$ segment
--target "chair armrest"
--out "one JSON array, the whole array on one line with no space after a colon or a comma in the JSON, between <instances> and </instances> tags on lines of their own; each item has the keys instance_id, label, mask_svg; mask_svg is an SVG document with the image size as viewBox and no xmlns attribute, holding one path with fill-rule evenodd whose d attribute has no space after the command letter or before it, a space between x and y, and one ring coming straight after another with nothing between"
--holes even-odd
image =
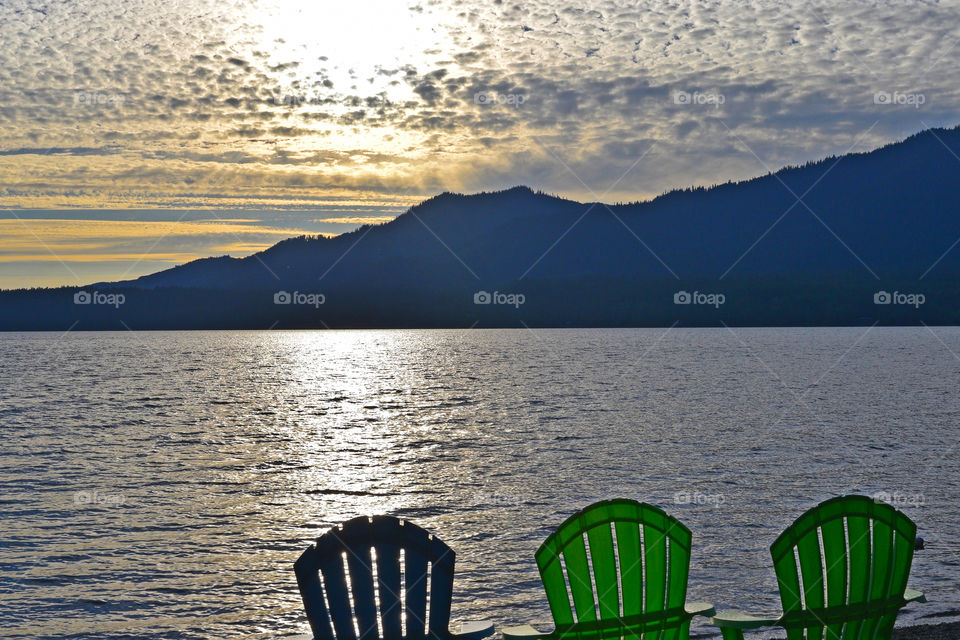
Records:
<instances>
[{"instance_id":1,"label":"chair armrest","mask_svg":"<svg viewBox=\"0 0 960 640\"><path fill-rule=\"evenodd\" d=\"M519 625L521 626L507 627L502 629L503 640L534 640L547 637L551 633L543 633L538 631L529 625Z\"/></svg>"},{"instance_id":2,"label":"chair armrest","mask_svg":"<svg viewBox=\"0 0 960 640\"><path fill-rule=\"evenodd\" d=\"M927 602L925 595L923 592L917 590L906 588L903 596L906 602L919 602L923 603Z\"/></svg>"},{"instance_id":3,"label":"chair armrest","mask_svg":"<svg viewBox=\"0 0 960 640\"><path fill-rule=\"evenodd\" d=\"M714 606L710 603L702 602L687 602L684 607L686 614L692 616L696 616L698 615L706 617L714 616L716 613Z\"/></svg>"},{"instance_id":4,"label":"chair armrest","mask_svg":"<svg viewBox=\"0 0 960 640\"><path fill-rule=\"evenodd\" d=\"M711 622L715 625L721 628L752 629L768 626L775 626L779 624L779 618L762 618L750 615L740 611L732 610L726 610L718 613L711 618Z\"/></svg>"},{"instance_id":5,"label":"chair armrest","mask_svg":"<svg viewBox=\"0 0 960 640\"><path fill-rule=\"evenodd\" d=\"M494 634L494 623L487 621L467 621L461 623L461 629L459 633L451 633L451 638L458 640L478 640Z\"/></svg>"}]
</instances>

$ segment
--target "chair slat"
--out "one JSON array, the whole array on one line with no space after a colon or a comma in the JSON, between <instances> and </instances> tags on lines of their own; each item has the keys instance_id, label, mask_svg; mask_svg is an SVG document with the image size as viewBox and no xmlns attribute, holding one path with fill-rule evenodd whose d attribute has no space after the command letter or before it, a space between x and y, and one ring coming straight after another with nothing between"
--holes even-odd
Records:
<instances>
[{"instance_id":1,"label":"chair slat","mask_svg":"<svg viewBox=\"0 0 960 640\"><path fill-rule=\"evenodd\" d=\"M609 522L605 522L589 529L587 533L593 569L600 615L601 619L615 618L620 616L618 573L614 551L612 531Z\"/></svg>"},{"instance_id":2,"label":"chair slat","mask_svg":"<svg viewBox=\"0 0 960 640\"><path fill-rule=\"evenodd\" d=\"M870 573L871 540L870 535L870 524L868 518L860 516L851 516L847 520L848 543L850 563L850 576L849 603L862 603L868 600L870 586L868 582Z\"/></svg>"},{"instance_id":3,"label":"chair slat","mask_svg":"<svg viewBox=\"0 0 960 640\"><path fill-rule=\"evenodd\" d=\"M892 562L888 592L890 596L903 596L912 560L915 536L906 537L895 527L892 536L893 547L891 551ZM880 640L890 639L897 615L896 611L882 617L878 622L874 636Z\"/></svg>"},{"instance_id":4,"label":"chair slat","mask_svg":"<svg viewBox=\"0 0 960 640\"><path fill-rule=\"evenodd\" d=\"M818 609L824 607L824 599L823 560L820 548L820 544L816 528L799 541L797 547L803 583L803 596L806 609L814 608ZM807 629L807 640L820 640L822 636L822 628Z\"/></svg>"},{"instance_id":5,"label":"chair slat","mask_svg":"<svg viewBox=\"0 0 960 640\"><path fill-rule=\"evenodd\" d=\"M667 609L683 607L685 603L690 559L690 550L675 539L670 538L668 552L669 560L669 573L667 583L668 590L667 597Z\"/></svg>"},{"instance_id":6,"label":"chair slat","mask_svg":"<svg viewBox=\"0 0 960 640\"><path fill-rule=\"evenodd\" d=\"M846 537L843 518L836 518L825 523L821 527L827 583L827 605L832 607L845 605L847 600L847 560ZM844 626L843 621L828 626L826 634L827 640L839 640Z\"/></svg>"},{"instance_id":7,"label":"chair slat","mask_svg":"<svg viewBox=\"0 0 960 640\"><path fill-rule=\"evenodd\" d=\"M893 530L890 524L879 519L872 519L872 551L871 555L872 573L869 586L870 600L879 600L886 599L891 576L893 545ZM881 617L870 617L862 621L860 632L861 636L872 640L878 625L881 621Z\"/></svg>"},{"instance_id":8,"label":"chair slat","mask_svg":"<svg viewBox=\"0 0 960 640\"><path fill-rule=\"evenodd\" d=\"M321 558L319 565L330 608L330 612L337 640L357 640L357 636L353 621L353 612L351 607L344 569L343 559L341 553L330 553Z\"/></svg>"},{"instance_id":9,"label":"chair slat","mask_svg":"<svg viewBox=\"0 0 960 640\"><path fill-rule=\"evenodd\" d=\"M643 610L643 568L641 548L640 529L636 522L615 522L617 545L621 578L623 609L624 617L641 614Z\"/></svg>"},{"instance_id":10,"label":"chair slat","mask_svg":"<svg viewBox=\"0 0 960 640\"><path fill-rule=\"evenodd\" d=\"M685 603L690 554L689 548L684 546L680 541L674 538L668 538L668 568L666 582L667 593L666 598L666 606L668 610L682 608ZM682 627L674 626L665 630L662 640L685 640L686 636L681 635Z\"/></svg>"},{"instance_id":11,"label":"chair slat","mask_svg":"<svg viewBox=\"0 0 960 640\"><path fill-rule=\"evenodd\" d=\"M894 531L891 525L880 520L873 520L873 571L871 591L871 598L876 599L880 598L885 599L890 595L891 581L894 565L894 544L893 539Z\"/></svg>"},{"instance_id":12,"label":"chair slat","mask_svg":"<svg viewBox=\"0 0 960 640\"><path fill-rule=\"evenodd\" d=\"M856 515L847 517L848 552L850 568L849 591L848 604L865 603L869 597L869 580L871 547L870 524L868 517ZM853 620L846 625L845 636L852 638L859 638L863 620Z\"/></svg>"},{"instance_id":13,"label":"chair slat","mask_svg":"<svg viewBox=\"0 0 960 640\"><path fill-rule=\"evenodd\" d=\"M584 541L582 535L570 541L564 550L563 556L566 567L577 618L577 622L592 621L597 620L596 606L594 601L590 570Z\"/></svg>"},{"instance_id":14,"label":"chair slat","mask_svg":"<svg viewBox=\"0 0 960 640\"><path fill-rule=\"evenodd\" d=\"M792 551L783 555L774 562L775 571L777 578L783 613L802 610L801 589L800 579L795 555Z\"/></svg>"},{"instance_id":15,"label":"chair slat","mask_svg":"<svg viewBox=\"0 0 960 640\"><path fill-rule=\"evenodd\" d=\"M387 639L400 638L402 634L402 615L400 549L399 545L381 542L376 545L377 560L378 590L380 601L380 612L383 628L383 637Z\"/></svg>"},{"instance_id":16,"label":"chair slat","mask_svg":"<svg viewBox=\"0 0 960 640\"><path fill-rule=\"evenodd\" d=\"M846 537L842 519L834 519L824 524L821 529L824 549L824 558L827 580L827 606L838 606L846 604L847 594L847 560Z\"/></svg>"},{"instance_id":17,"label":"chair slat","mask_svg":"<svg viewBox=\"0 0 960 640\"><path fill-rule=\"evenodd\" d=\"M430 554L432 567L430 583L430 607L428 625L429 632L443 638L448 635L449 622L451 607L454 573L455 556L452 550L433 536L430 541L431 550Z\"/></svg>"},{"instance_id":18,"label":"chair slat","mask_svg":"<svg viewBox=\"0 0 960 640\"><path fill-rule=\"evenodd\" d=\"M334 636L329 614L324 597L323 589L321 584L316 547L312 544L300 557L295 564L295 572L304 607L315 640L333 640Z\"/></svg>"},{"instance_id":19,"label":"chair slat","mask_svg":"<svg viewBox=\"0 0 960 640\"><path fill-rule=\"evenodd\" d=\"M665 606L667 571L666 557L667 543L667 537L664 529L648 524L643 524L644 583L645 593L644 612L648 614L663 611ZM643 635L644 640L661 640L662 629L648 630Z\"/></svg>"},{"instance_id":20,"label":"chair slat","mask_svg":"<svg viewBox=\"0 0 960 640\"><path fill-rule=\"evenodd\" d=\"M890 593L892 595L902 595L906 588L914 554L914 548L916 539L915 530L912 521L908 523L913 527L909 534L905 534L898 528L895 533L894 564L892 571Z\"/></svg>"},{"instance_id":21,"label":"chair slat","mask_svg":"<svg viewBox=\"0 0 960 640\"><path fill-rule=\"evenodd\" d=\"M374 591L372 546L362 545L349 545L347 555L347 567L349 568L351 593L352 593L357 625L359 629L359 640L376 640L379 636L378 619L375 601Z\"/></svg>"},{"instance_id":22,"label":"chair slat","mask_svg":"<svg viewBox=\"0 0 960 640\"><path fill-rule=\"evenodd\" d=\"M666 534L661 530L649 525L643 525L643 532L645 576L645 613L664 611L666 588Z\"/></svg>"},{"instance_id":23,"label":"chair slat","mask_svg":"<svg viewBox=\"0 0 960 640\"><path fill-rule=\"evenodd\" d=\"M427 607L428 561L426 555L418 548L405 547L404 552L404 575L405 605L404 618L407 637L416 640L425 636L427 625ZM428 541L428 535L424 531L422 542L425 548Z\"/></svg>"},{"instance_id":24,"label":"chair slat","mask_svg":"<svg viewBox=\"0 0 960 640\"><path fill-rule=\"evenodd\" d=\"M549 606L557 626L568 625L574 622L573 610L570 603L570 597L567 589L567 585L559 557L549 557L545 562L541 560L542 564L538 563L542 581L548 600Z\"/></svg>"}]
</instances>

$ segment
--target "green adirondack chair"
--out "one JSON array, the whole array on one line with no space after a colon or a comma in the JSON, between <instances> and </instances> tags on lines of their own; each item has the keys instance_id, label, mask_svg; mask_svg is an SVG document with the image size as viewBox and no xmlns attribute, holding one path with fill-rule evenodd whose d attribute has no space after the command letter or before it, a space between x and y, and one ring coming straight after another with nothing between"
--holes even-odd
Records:
<instances>
[{"instance_id":1,"label":"green adirondack chair","mask_svg":"<svg viewBox=\"0 0 960 640\"><path fill-rule=\"evenodd\" d=\"M695 615L709 616L714 613L712 605L705 603L685 603L692 533L680 522L655 506L624 499L617 499L594 504L571 516L541 545L535 556L555 624L554 632L542 633L528 625L503 629L504 640L564 639L589 640L610 640L624 638L651 640L688 640L690 619Z\"/></svg>"},{"instance_id":2,"label":"green adirondack chair","mask_svg":"<svg viewBox=\"0 0 960 640\"><path fill-rule=\"evenodd\" d=\"M777 618L754 617L737 611L722 611L711 619L721 629L724 640L743 640L743 630L771 626L784 627L789 640L889 640L898 611L910 601L926 602L921 592L906 588L916 541L916 526L907 516L889 505L864 496L852 495L830 499L804 513L776 539L771 548L784 614Z\"/></svg>"},{"instance_id":3,"label":"green adirondack chair","mask_svg":"<svg viewBox=\"0 0 960 640\"><path fill-rule=\"evenodd\" d=\"M446 544L416 525L390 516L357 517L329 530L304 552L295 563L294 568L303 603L315 640L478 640L492 634L495 626L487 622L464 622L458 635L449 631L449 627L455 560L455 554Z\"/></svg>"}]
</instances>

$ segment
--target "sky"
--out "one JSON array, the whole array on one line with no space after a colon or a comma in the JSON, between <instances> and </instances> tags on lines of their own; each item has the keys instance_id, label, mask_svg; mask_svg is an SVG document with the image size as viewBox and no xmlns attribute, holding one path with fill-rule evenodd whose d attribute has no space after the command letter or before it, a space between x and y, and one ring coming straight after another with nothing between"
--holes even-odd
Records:
<instances>
[{"instance_id":1,"label":"sky","mask_svg":"<svg viewBox=\"0 0 960 640\"><path fill-rule=\"evenodd\" d=\"M0 7L0 288L65 285L131 278L208 255L247 255L292 235L341 233L362 224L388 221L413 204L443 191L472 192L524 185L574 199L612 202L648 199L670 189L746 178L829 155L868 150L929 127L960 125L960 2L678 1L418 0L183 0L161 3L128 0L36 1L4 0Z\"/></svg>"}]
</instances>

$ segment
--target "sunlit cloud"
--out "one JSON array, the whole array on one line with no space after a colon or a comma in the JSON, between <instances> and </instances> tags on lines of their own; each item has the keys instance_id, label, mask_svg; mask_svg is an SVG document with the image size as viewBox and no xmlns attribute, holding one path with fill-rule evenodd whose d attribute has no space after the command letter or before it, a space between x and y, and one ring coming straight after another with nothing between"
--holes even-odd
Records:
<instances>
[{"instance_id":1,"label":"sunlit cloud","mask_svg":"<svg viewBox=\"0 0 960 640\"><path fill-rule=\"evenodd\" d=\"M322 222L342 224L380 224L391 221L395 216L343 216L339 217L318 218L315 222Z\"/></svg>"},{"instance_id":2,"label":"sunlit cloud","mask_svg":"<svg viewBox=\"0 0 960 640\"><path fill-rule=\"evenodd\" d=\"M180 220L162 221L77 220L73 219L22 219L0 219L0 263L39 261L63 263L111 261L139 261L149 257L151 262L183 263L201 255L216 253L248 254L268 247L283 238L306 234L304 230L291 228L274 228L252 224L247 219L186 221Z\"/></svg>"},{"instance_id":3,"label":"sunlit cloud","mask_svg":"<svg viewBox=\"0 0 960 640\"><path fill-rule=\"evenodd\" d=\"M8 254L0 255L0 263L46 262L55 263L103 263L107 262L120 263L137 263L145 257L147 253L125 253L121 252L99 253L95 249L103 249L107 246L92 246L93 251L82 253L69 253L64 246L53 244L46 247L51 252ZM176 264L188 262L197 256L193 253L185 252L175 253L151 251L149 255L151 263L159 262ZM33 247L34 252L39 248ZM79 248L74 245L73 249Z\"/></svg>"}]
</instances>

